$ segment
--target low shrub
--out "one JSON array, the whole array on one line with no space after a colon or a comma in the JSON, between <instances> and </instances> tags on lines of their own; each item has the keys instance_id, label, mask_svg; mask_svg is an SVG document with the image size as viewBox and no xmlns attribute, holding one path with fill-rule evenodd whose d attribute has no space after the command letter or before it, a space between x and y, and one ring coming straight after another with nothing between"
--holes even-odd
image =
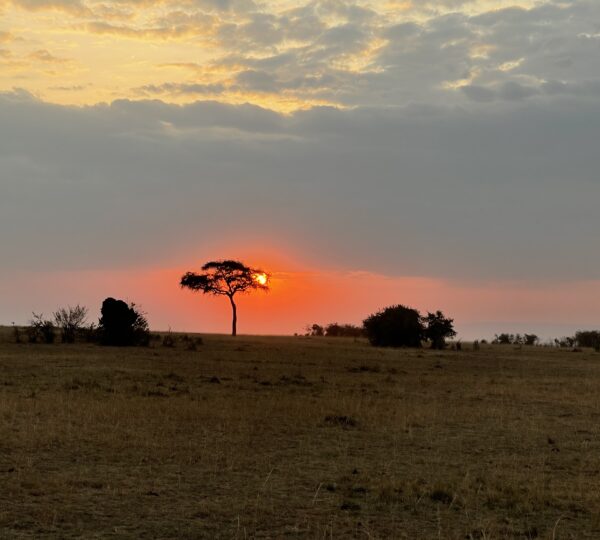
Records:
<instances>
[{"instance_id":1,"label":"low shrub","mask_svg":"<svg viewBox=\"0 0 600 540\"><path fill-rule=\"evenodd\" d=\"M60 308L53 314L55 323L61 332L61 339L63 343L74 343L80 330L85 324L87 316L87 308L79 305L73 306L75 307Z\"/></svg>"},{"instance_id":2,"label":"low shrub","mask_svg":"<svg viewBox=\"0 0 600 540\"><path fill-rule=\"evenodd\" d=\"M44 319L42 314L33 313L28 327L26 331L29 343L43 343L50 344L54 343L56 337L54 324L49 320Z\"/></svg>"},{"instance_id":3,"label":"low shrub","mask_svg":"<svg viewBox=\"0 0 600 540\"><path fill-rule=\"evenodd\" d=\"M164 347L171 348L175 347L175 339L171 333L170 332L163 336L162 341L162 346Z\"/></svg>"}]
</instances>

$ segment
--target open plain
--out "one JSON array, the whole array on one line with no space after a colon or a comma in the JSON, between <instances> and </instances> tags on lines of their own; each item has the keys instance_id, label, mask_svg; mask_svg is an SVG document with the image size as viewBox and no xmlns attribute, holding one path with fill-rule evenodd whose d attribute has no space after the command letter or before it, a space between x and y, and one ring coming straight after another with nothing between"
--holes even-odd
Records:
<instances>
[{"instance_id":1,"label":"open plain","mask_svg":"<svg viewBox=\"0 0 600 540\"><path fill-rule=\"evenodd\" d=\"M0 538L250 538L563 539L600 538L600 354L531 347L484 346L481 350L446 351L377 349L353 339L204 336L196 351L178 338L173 348L156 341L148 348L110 348L93 345L35 345L11 343L8 329L0 346Z\"/></svg>"}]
</instances>

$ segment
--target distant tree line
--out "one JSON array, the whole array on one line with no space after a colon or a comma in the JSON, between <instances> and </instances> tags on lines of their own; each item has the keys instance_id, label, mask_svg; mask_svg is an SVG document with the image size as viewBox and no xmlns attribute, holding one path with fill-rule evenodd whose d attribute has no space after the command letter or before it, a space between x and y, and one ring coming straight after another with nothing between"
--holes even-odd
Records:
<instances>
[{"instance_id":1,"label":"distant tree line","mask_svg":"<svg viewBox=\"0 0 600 540\"><path fill-rule=\"evenodd\" d=\"M577 331L575 335L575 342L577 346L582 347L589 347L600 351L600 331Z\"/></svg>"},{"instance_id":2,"label":"distant tree line","mask_svg":"<svg viewBox=\"0 0 600 540\"><path fill-rule=\"evenodd\" d=\"M104 345L121 346L148 345L150 340L150 335L148 323L143 313L138 310L135 305L111 298L107 298L103 303L101 309L101 314L98 324L87 324L88 308L78 305L72 307L60 308L53 314L52 318L46 318L41 314L33 313L28 325L23 330L13 324L14 339L18 344L22 342L52 344L60 337L61 342L71 344L77 341L94 342Z\"/></svg>"},{"instance_id":3,"label":"distant tree line","mask_svg":"<svg viewBox=\"0 0 600 540\"><path fill-rule=\"evenodd\" d=\"M576 332L574 336L567 336L554 339L554 346L562 348L573 348L575 347L592 348L599 352L600 352L600 331L594 330L589 330L585 331L581 330Z\"/></svg>"},{"instance_id":4,"label":"distant tree line","mask_svg":"<svg viewBox=\"0 0 600 540\"><path fill-rule=\"evenodd\" d=\"M424 342L428 342L433 349L443 349L446 345L446 339L456 336L453 324L453 319L447 318L440 310L423 316L415 309L400 305L396 305L384 309L366 318L361 326L333 323L323 326L316 324L307 326L305 335L315 337L366 337L372 345L383 347L421 347Z\"/></svg>"},{"instance_id":5,"label":"distant tree line","mask_svg":"<svg viewBox=\"0 0 600 540\"><path fill-rule=\"evenodd\" d=\"M502 333L500 334L496 334L494 338L491 343L494 344L517 345L522 345L533 346L538 345L540 341L539 337L535 334L528 334L526 333L522 335L518 333L516 334Z\"/></svg>"},{"instance_id":6,"label":"distant tree line","mask_svg":"<svg viewBox=\"0 0 600 540\"><path fill-rule=\"evenodd\" d=\"M579 330L572 336L564 336L560 338L556 338L544 344L546 346L550 345L561 348L572 348L577 347L592 348L600 352L600 331L594 330ZM524 333L524 334L501 333L495 335L491 343L495 345L514 345L537 346L542 345L540 338L535 334Z\"/></svg>"},{"instance_id":7,"label":"distant tree line","mask_svg":"<svg viewBox=\"0 0 600 540\"><path fill-rule=\"evenodd\" d=\"M365 328L350 324L345 324L331 323L324 326L318 324L314 324L307 326L305 336L324 337L352 337L356 338L365 336Z\"/></svg>"}]
</instances>

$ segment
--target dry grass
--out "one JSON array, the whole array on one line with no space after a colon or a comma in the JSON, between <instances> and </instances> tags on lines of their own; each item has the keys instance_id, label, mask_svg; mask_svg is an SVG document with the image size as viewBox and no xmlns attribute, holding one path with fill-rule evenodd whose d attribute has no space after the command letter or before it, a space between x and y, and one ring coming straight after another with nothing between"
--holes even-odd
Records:
<instances>
[{"instance_id":1,"label":"dry grass","mask_svg":"<svg viewBox=\"0 0 600 540\"><path fill-rule=\"evenodd\" d=\"M478 351L447 352L378 350L347 339L259 338L206 336L196 352L183 346L123 350L86 345L62 346L0 344L0 538L282 538L405 538L409 539L600 538L600 393L600 354L589 352L575 353L533 348L491 347Z\"/></svg>"}]
</instances>

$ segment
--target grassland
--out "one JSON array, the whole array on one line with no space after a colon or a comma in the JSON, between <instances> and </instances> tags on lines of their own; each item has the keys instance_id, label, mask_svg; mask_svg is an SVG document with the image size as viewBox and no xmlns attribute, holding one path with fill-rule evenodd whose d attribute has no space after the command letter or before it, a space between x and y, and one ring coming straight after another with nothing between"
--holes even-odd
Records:
<instances>
[{"instance_id":1,"label":"grassland","mask_svg":"<svg viewBox=\"0 0 600 540\"><path fill-rule=\"evenodd\" d=\"M0 342L0 538L405 538L409 539L600 538L600 353L577 353L537 348L488 347L478 351L378 350L355 340L314 338L265 338L204 336L204 345L190 352L179 342L176 348L111 349L90 345L22 345Z\"/></svg>"}]
</instances>

